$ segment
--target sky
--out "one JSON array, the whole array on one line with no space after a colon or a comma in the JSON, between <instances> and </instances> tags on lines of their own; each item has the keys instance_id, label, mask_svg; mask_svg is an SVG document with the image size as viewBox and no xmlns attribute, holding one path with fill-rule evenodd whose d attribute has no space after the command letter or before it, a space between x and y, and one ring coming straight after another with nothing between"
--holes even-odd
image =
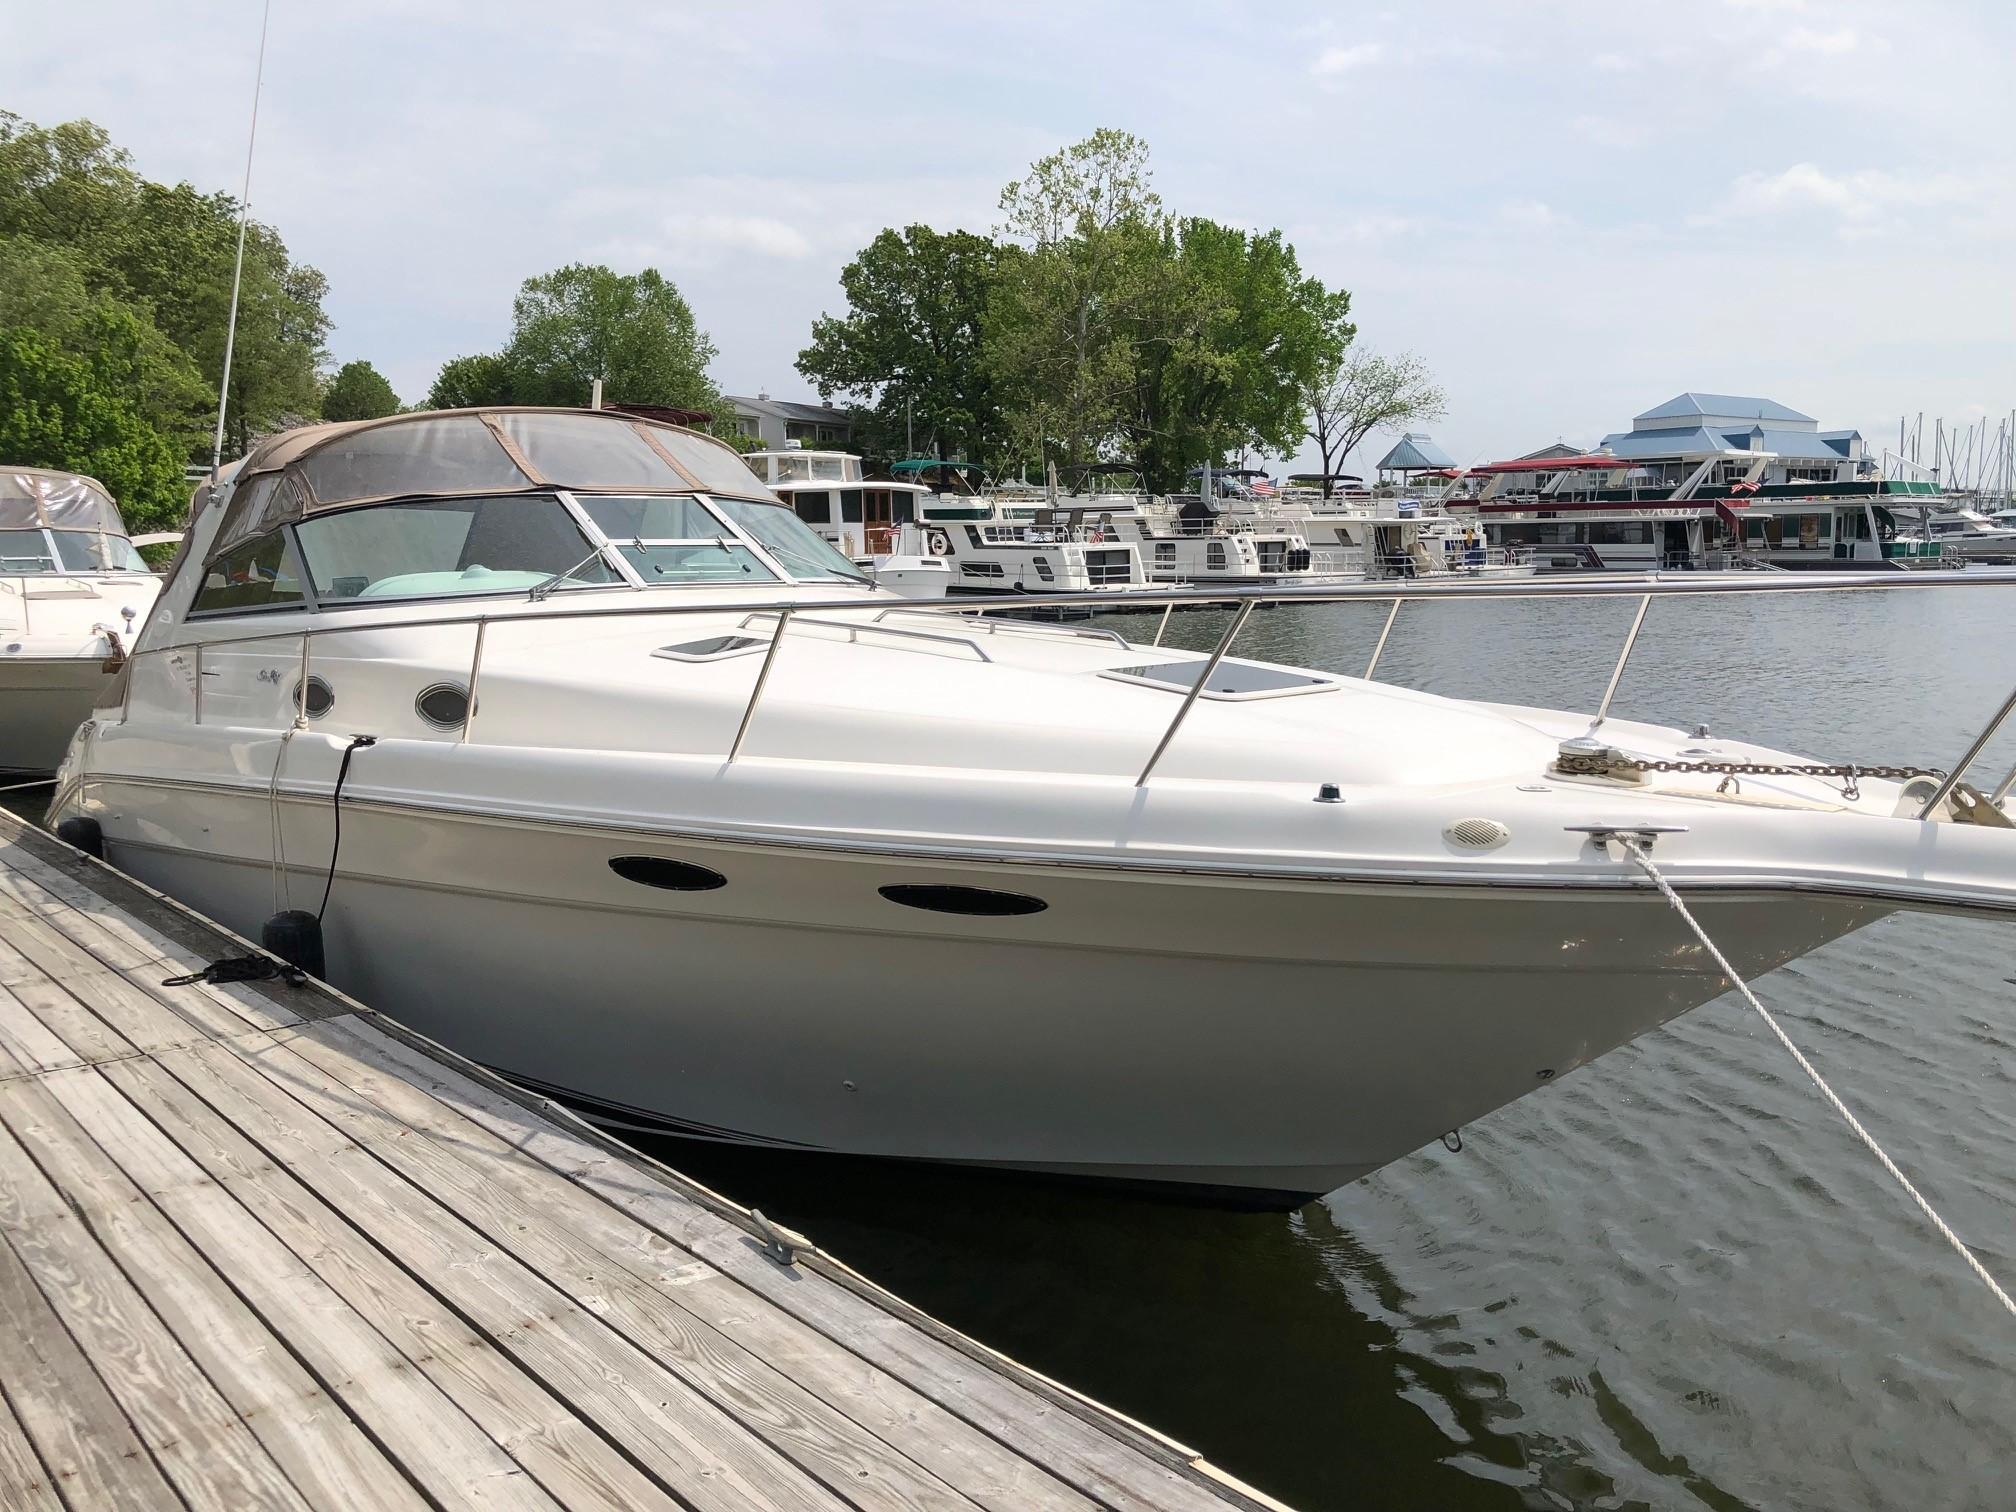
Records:
<instances>
[{"instance_id":1,"label":"sky","mask_svg":"<svg viewBox=\"0 0 2016 1512\"><path fill-rule=\"evenodd\" d=\"M1307 271L1350 292L1361 344L1420 355L1448 393L1448 415L1427 428L1459 462L1489 461L1564 439L1585 446L1682 390L1765 395L1894 449L1903 414L1957 426L2016 407L2015 7L2002 0L1901 5L1853 0L1539 0L1383 6L1015 1L1004 5L524 3L520 0L273 0L251 199L256 214L329 278L333 361L367 358L417 402L446 358L501 346L519 281L574 260L659 269L679 285L720 350L713 376L726 392L814 398L792 365L817 315L842 311L838 272L885 225L991 230L1000 190L1038 157L1109 125L1149 143L1156 187L1171 210L1287 234ZM260 23L259 0L19 0L0 7L1 107L46 124L83 116L106 126L151 178L239 190Z\"/></svg>"}]
</instances>

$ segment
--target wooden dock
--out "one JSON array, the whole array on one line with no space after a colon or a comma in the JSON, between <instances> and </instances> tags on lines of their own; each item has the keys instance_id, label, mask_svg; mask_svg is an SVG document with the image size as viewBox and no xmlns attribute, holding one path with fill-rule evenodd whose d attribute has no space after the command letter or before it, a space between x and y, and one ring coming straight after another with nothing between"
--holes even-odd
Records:
<instances>
[{"instance_id":1,"label":"wooden dock","mask_svg":"<svg viewBox=\"0 0 2016 1512\"><path fill-rule=\"evenodd\" d=\"M162 979L247 950L237 938L0 811L0 1481L0 1508L559 1508L1252 1509L1279 1505L1218 1473L1196 1454L951 1331L815 1250L775 1259L746 1211L329 989L264 983L165 987Z\"/></svg>"}]
</instances>

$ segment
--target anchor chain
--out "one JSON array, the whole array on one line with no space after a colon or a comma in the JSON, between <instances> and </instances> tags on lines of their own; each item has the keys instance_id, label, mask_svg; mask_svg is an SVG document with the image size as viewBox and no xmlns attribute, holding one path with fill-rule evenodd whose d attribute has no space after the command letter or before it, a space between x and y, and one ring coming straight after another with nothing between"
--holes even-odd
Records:
<instances>
[{"instance_id":1,"label":"anchor chain","mask_svg":"<svg viewBox=\"0 0 2016 1512\"><path fill-rule=\"evenodd\" d=\"M1908 781L1925 776L1938 781L1946 776L1944 770L1900 765L1782 763L1628 758L1612 747L1585 751L1561 750L1553 767L1556 773L1566 776L1624 777L1632 781L1645 772L1714 774L1731 778L1748 775L1831 777L1845 779L1844 796L1851 800L1860 798L1859 779L1868 778Z\"/></svg>"}]
</instances>

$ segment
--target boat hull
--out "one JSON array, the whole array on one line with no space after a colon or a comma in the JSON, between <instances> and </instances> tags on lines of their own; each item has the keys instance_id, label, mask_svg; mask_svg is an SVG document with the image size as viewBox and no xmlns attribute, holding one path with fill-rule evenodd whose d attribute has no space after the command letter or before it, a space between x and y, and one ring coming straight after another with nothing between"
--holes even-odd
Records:
<instances>
[{"instance_id":1,"label":"boat hull","mask_svg":"<svg viewBox=\"0 0 2016 1512\"><path fill-rule=\"evenodd\" d=\"M593 1115L633 1127L797 1149L989 1165L1241 1194L1246 1202L1291 1203L1358 1178L1719 994L1724 984L1663 904L1643 890L1379 884L957 861L648 835L582 826L345 803L341 861L326 921L329 976L338 986L504 1074L577 1097ZM317 905L330 841L327 799L282 802L287 868L270 864L271 813L264 794L108 780L88 787L114 863L252 936L276 909ZM1746 975L1771 968L1886 912L1860 900L1768 892L1701 900L1697 912ZM1048 907L1026 916L978 917L899 907L880 893L888 885L984 888L1041 900ZM674 892L625 880L608 863L631 854L674 860L724 879L708 891Z\"/></svg>"},{"instance_id":2,"label":"boat hull","mask_svg":"<svg viewBox=\"0 0 2016 1512\"><path fill-rule=\"evenodd\" d=\"M109 679L101 657L0 657L0 771L46 773L57 768L75 731L90 714L96 699Z\"/></svg>"}]
</instances>

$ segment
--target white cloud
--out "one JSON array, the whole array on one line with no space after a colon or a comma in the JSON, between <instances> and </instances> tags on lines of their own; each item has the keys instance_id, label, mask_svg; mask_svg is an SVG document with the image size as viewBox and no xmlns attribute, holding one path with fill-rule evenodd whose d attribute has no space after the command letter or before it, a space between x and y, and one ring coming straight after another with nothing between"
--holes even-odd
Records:
<instances>
[{"instance_id":1,"label":"white cloud","mask_svg":"<svg viewBox=\"0 0 2016 1512\"><path fill-rule=\"evenodd\" d=\"M1696 221L1774 216L1803 210L1825 210L1849 222L1868 222L1900 210L1954 203L1966 193L1966 184L1948 173L1905 178L1879 169L1831 174L1810 162L1796 164L1776 174L1754 172L1740 176L1717 211Z\"/></svg>"},{"instance_id":2,"label":"white cloud","mask_svg":"<svg viewBox=\"0 0 2016 1512\"><path fill-rule=\"evenodd\" d=\"M1420 235L1428 229L1428 223L1424 218L1374 211L1326 222L1312 229L1296 231L1290 239L1298 245L1320 246L1330 244L1372 245Z\"/></svg>"},{"instance_id":3,"label":"white cloud","mask_svg":"<svg viewBox=\"0 0 2016 1512\"><path fill-rule=\"evenodd\" d=\"M1335 77L1379 61L1385 54L1384 44L1369 42L1351 45L1331 47L1324 50L1310 66L1309 73L1320 78Z\"/></svg>"},{"instance_id":4,"label":"white cloud","mask_svg":"<svg viewBox=\"0 0 2016 1512\"><path fill-rule=\"evenodd\" d=\"M774 258L797 259L809 256L813 249L803 232L784 222L767 217L714 214L683 215L666 216L661 223L666 242L676 250L680 244L732 251L743 251Z\"/></svg>"},{"instance_id":5,"label":"white cloud","mask_svg":"<svg viewBox=\"0 0 2016 1512\"><path fill-rule=\"evenodd\" d=\"M1601 146L1615 148L1632 148L1644 144L1651 135L1649 128L1641 122L1588 114L1574 117L1570 125L1577 134Z\"/></svg>"},{"instance_id":6,"label":"white cloud","mask_svg":"<svg viewBox=\"0 0 2016 1512\"><path fill-rule=\"evenodd\" d=\"M1817 32L1809 28L1799 27L1788 32L1783 39L1784 46L1791 50L1824 55L1840 55L1855 51L1861 43L1860 35L1850 27L1827 32Z\"/></svg>"},{"instance_id":7,"label":"white cloud","mask_svg":"<svg viewBox=\"0 0 2016 1512\"><path fill-rule=\"evenodd\" d=\"M1534 199L1507 202L1498 212L1500 220L1513 228L1528 231L1548 231L1564 223L1564 218L1544 202Z\"/></svg>"}]
</instances>

